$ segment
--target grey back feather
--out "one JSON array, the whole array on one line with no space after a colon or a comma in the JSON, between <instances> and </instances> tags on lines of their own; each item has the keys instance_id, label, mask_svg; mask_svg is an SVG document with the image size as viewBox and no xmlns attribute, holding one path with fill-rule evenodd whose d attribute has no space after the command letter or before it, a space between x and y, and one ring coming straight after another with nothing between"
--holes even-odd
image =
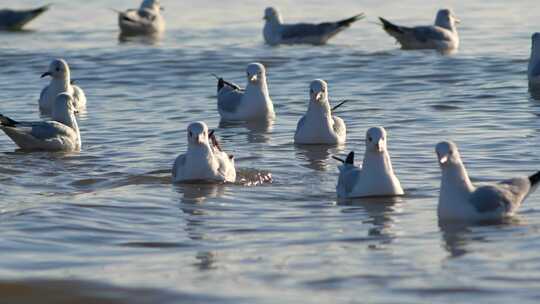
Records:
<instances>
[{"instance_id":1,"label":"grey back feather","mask_svg":"<svg viewBox=\"0 0 540 304\"><path fill-rule=\"evenodd\" d=\"M236 112L239 106L244 95L244 92L232 88L228 86L224 86L218 93L218 108L223 111L228 112Z\"/></svg>"}]
</instances>

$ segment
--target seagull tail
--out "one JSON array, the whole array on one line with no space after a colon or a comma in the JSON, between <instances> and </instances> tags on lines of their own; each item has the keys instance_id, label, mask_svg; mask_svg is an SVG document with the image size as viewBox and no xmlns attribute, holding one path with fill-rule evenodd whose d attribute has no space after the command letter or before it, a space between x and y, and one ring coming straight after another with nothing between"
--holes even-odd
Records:
<instances>
[{"instance_id":1,"label":"seagull tail","mask_svg":"<svg viewBox=\"0 0 540 304\"><path fill-rule=\"evenodd\" d=\"M347 156L346 161L345 159L345 164L348 164L353 165L354 163L354 151L351 151Z\"/></svg>"},{"instance_id":2,"label":"seagull tail","mask_svg":"<svg viewBox=\"0 0 540 304\"><path fill-rule=\"evenodd\" d=\"M350 18L342 20L337 22L337 25L340 27L347 27L351 25L353 23L366 17L364 13L360 13L360 14L354 16Z\"/></svg>"},{"instance_id":3,"label":"seagull tail","mask_svg":"<svg viewBox=\"0 0 540 304\"><path fill-rule=\"evenodd\" d=\"M34 17L36 17L41 14L48 10L52 4L49 4L42 6L38 8L32 10L31 12Z\"/></svg>"},{"instance_id":4,"label":"seagull tail","mask_svg":"<svg viewBox=\"0 0 540 304\"><path fill-rule=\"evenodd\" d=\"M540 171L538 171L538 172L528 177L530 182L532 187L533 187L537 186L540 181Z\"/></svg>"},{"instance_id":5,"label":"seagull tail","mask_svg":"<svg viewBox=\"0 0 540 304\"><path fill-rule=\"evenodd\" d=\"M379 17L379 19L382 23L383 29L388 32L394 32L402 34L404 33L400 28L400 27L396 25L381 17Z\"/></svg>"},{"instance_id":6,"label":"seagull tail","mask_svg":"<svg viewBox=\"0 0 540 304\"><path fill-rule=\"evenodd\" d=\"M17 127L15 126L19 123L18 122L12 119L1 114L0 115L0 124L1 126L12 127Z\"/></svg>"}]
</instances>

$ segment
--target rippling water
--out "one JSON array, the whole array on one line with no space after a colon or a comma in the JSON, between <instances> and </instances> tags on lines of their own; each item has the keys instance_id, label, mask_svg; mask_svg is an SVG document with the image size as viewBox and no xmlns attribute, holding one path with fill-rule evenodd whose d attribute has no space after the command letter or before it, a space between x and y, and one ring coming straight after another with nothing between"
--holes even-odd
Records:
<instances>
[{"instance_id":1,"label":"rippling water","mask_svg":"<svg viewBox=\"0 0 540 304\"><path fill-rule=\"evenodd\" d=\"M53 57L64 57L71 65L73 77L88 96L88 112L79 118L84 147L80 154L20 153L6 136L0 134L0 196L0 294L11 303L47 299L52 303L109 301L113 303L350 303L354 302L395 303L443 302L536 303L540 300L540 192L530 196L514 220L496 224L471 226L439 226L436 215L440 173L433 150L438 141L449 138L458 142L473 180L484 183L539 170L540 104L527 91L526 69L531 33L540 29L538 1L446 1L461 19L461 51L453 56L442 56L430 51L402 52L374 22L379 14L406 24L431 23L441 3L420 1L338 1L331 6L320 0L301 2L275 1L288 20L337 19L362 11L370 16L323 47L300 46L271 48L263 45L261 35L263 2L163 1L168 28L165 38L153 45L145 41L119 43L115 15L106 8L132 8L138 1L57 1L52 10L30 25L31 32L1 33L0 112L21 120L39 119L36 99L47 81L38 79ZM337 164L330 156L355 150L362 154L364 131L379 124L389 131L389 147L396 172L408 194L400 199L336 201ZM235 185L215 186L171 185L168 172L175 157L186 149L185 129L189 121L204 120L216 130L226 150L235 154L243 182ZM216 109L214 72L243 85L246 64L257 60L267 65L270 91L278 117L272 126L220 124ZM293 146L294 127L307 106L309 82L316 77L328 80L332 100L353 99L339 111L349 130L347 146L331 148ZM33 6L38 1L3 1L1 5ZM273 178L272 184L262 181L269 173Z\"/></svg>"}]
</instances>

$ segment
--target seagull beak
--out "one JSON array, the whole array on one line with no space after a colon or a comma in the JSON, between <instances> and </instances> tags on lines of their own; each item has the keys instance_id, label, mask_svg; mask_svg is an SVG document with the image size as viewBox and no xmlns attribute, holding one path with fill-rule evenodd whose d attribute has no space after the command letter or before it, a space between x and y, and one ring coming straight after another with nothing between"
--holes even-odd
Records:
<instances>
[{"instance_id":1,"label":"seagull beak","mask_svg":"<svg viewBox=\"0 0 540 304\"><path fill-rule=\"evenodd\" d=\"M376 148L378 152L382 152L383 151L382 144L382 140L379 140L376 145Z\"/></svg>"},{"instance_id":2,"label":"seagull beak","mask_svg":"<svg viewBox=\"0 0 540 304\"><path fill-rule=\"evenodd\" d=\"M442 156L441 157L440 155L439 160L440 165L443 165L447 163L448 161L448 156L446 155Z\"/></svg>"},{"instance_id":3,"label":"seagull beak","mask_svg":"<svg viewBox=\"0 0 540 304\"><path fill-rule=\"evenodd\" d=\"M454 15L454 19L455 23L460 24L461 22L461 20L455 16Z\"/></svg>"},{"instance_id":4,"label":"seagull beak","mask_svg":"<svg viewBox=\"0 0 540 304\"><path fill-rule=\"evenodd\" d=\"M323 92L317 92L315 96L315 100L318 101L320 101L321 100L323 96Z\"/></svg>"},{"instance_id":5,"label":"seagull beak","mask_svg":"<svg viewBox=\"0 0 540 304\"><path fill-rule=\"evenodd\" d=\"M163 6L160 6L160 11L164 11L165 10Z\"/></svg>"},{"instance_id":6,"label":"seagull beak","mask_svg":"<svg viewBox=\"0 0 540 304\"><path fill-rule=\"evenodd\" d=\"M249 81L253 83L255 83L257 80L257 75L253 75L249 77Z\"/></svg>"},{"instance_id":7,"label":"seagull beak","mask_svg":"<svg viewBox=\"0 0 540 304\"><path fill-rule=\"evenodd\" d=\"M42 78L46 77L47 76L52 76L50 72L46 72L42 74L41 77Z\"/></svg>"},{"instance_id":8,"label":"seagull beak","mask_svg":"<svg viewBox=\"0 0 540 304\"><path fill-rule=\"evenodd\" d=\"M199 134L197 137L197 142L198 144L202 144L204 143L203 134Z\"/></svg>"}]
</instances>

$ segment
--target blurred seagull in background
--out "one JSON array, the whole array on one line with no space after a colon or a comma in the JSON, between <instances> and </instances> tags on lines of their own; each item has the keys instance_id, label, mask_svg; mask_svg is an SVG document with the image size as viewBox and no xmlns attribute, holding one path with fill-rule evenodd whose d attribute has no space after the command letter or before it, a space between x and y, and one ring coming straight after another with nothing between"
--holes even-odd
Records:
<instances>
[{"instance_id":1,"label":"blurred seagull in background","mask_svg":"<svg viewBox=\"0 0 540 304\"><path fill-rule=\"evenodd\" d=\"M49 9L50 5L46 5L35 9L21 10L4 9L0 9L0 30L20 30L28 23L37 17L45 12Z\"/></svg>"},{"instance_id":2,"label":"blurred seagull in background","mask_svg":"<svg viewBox=\"0 0 540 304\"><path fill-rule=\"evenodd\" d=\"M159 35L163 33L165 29L165 23L161 13L162 7L159 0L144 0L139 9L130 9L124 12L116 11L119 15L119 26L121 31L121 35L125 36L144 35Z\"/></svg>"},{"instance_id":3,"label":"blurred seagull in background","mask_svg":"<svg viewBox=\"0 0 540 304\"><path fill-rule=\"evenodd\" d=\"M381 17L378 17L382 23L383 28L389 35L393 37L401 44L402 48L406 50L423 49L435 49L443 53L449 53L455 51L459 46L459 38L456 26L460 21L450 9L442 9L438 11L434 26L424 26L408 27L396 25Z\"/></svg>"},{"instance_id":4,"label":"blurred seagull in background","mask_svg":"<svg viewBox=\"0 0 540 304\"><path fill-rule=\"evenodd\" d=\"M532 40L531 52L528 67L528 78L529 86L540 89L540 33L533 33L531 40Z\"/></svg>"},{"instance_id":5,"label":"blurred seagull in background","mask_svg":"<svg viewBox=\"0 0 540 304\"><path fill-rule=\"evenodd\" d=\"M347 28L353 23L364 18L366 16L362 13L354 16L350 18L335 22L327 22L316 24L305 23L289 24L284 24L281 15L277 9L273 7L269 7L265 9L264 16L265 24L263 30L263 35L266 43L273 46L281 44L304 44L323 45L331 38Z\"/></svg>"}]
</instances>

